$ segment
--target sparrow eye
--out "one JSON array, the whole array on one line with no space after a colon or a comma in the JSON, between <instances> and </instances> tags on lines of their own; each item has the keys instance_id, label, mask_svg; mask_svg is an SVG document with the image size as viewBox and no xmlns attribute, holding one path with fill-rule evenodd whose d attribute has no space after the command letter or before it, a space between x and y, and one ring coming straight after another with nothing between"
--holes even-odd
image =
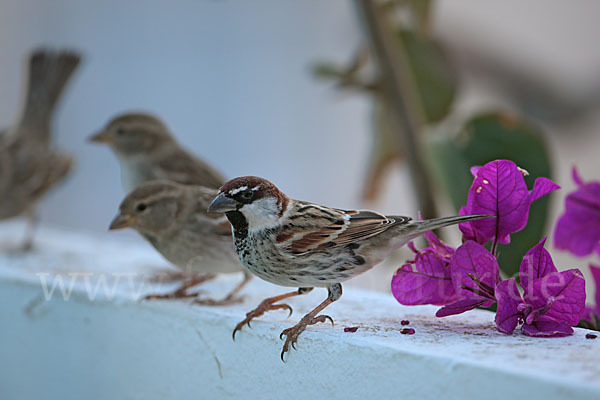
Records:
<instances>
[{"instance_id":1,"label":"sparrow eye","mask_svg":"<svg viewBox=\"0 0 600 400\"><path fill-rule=\"evenodd\" d=\"M116 130L116 134L119 135L123 135L125 132L126 131L122 128L117 128Z\"/></svg>"},{"instance_id":2,"label":"sparrow eye","mask_svg":"<svg viewBox=\"0 0 600 400\"><path fill-rule=\"evenodd\" d=\"M136 208L138 212L139 211L141 212L145 210L146 210L147 206L145 203L142 203L138 204Z\"/></svg>"},{"instance_id":3,"label":"sparrow eye","mask_svg":"<svg viewBox=\"0 0 600 400\"><path fill-rule=\"evenodd\" d=\"M242 192L242 194L241 195L243 199L248 200L252 198L254 193L250 190L249 190Z\"/></svg>"}]
</instances>

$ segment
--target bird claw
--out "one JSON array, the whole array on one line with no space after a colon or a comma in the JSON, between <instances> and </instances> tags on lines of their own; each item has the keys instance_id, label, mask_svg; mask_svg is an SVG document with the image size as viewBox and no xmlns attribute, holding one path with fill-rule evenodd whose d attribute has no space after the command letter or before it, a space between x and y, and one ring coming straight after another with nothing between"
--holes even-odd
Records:
<instances>
[{"instance_id":1,"label":"bird claw","mask_svg":"<svg viewBox=\"0 0 600 400\"><path fill-rule=\"evenodd\" d=\"M292 313L293 315L293 311L292 307L287 304L282 304L280 305L285 306L281 308L283 309L287 309L289 312L288 316L287 317L287 318L291 317Z\"/></svg>"},{"instance_id":2,"label":"bird claw","mask_svg":"<svg viewBox=\"0 0 600 400\"><path fill-rule=\"evenodd\" d=\"M289 312L288 318L292 315L293 309L289 305L284 303L280 304L275 304L271 299L267 299L260 303L255 309L251 311L246 314L246 318L242 321L238 323L234 329L232 336L235 342L235 336L237 332L242 329L244 325L248 325L249 328L251 328L250 322L254 319L259 317L263 315L269 311L281 309L287 309Z\"/></svg>"},{"instance_id":3,"label":"bird claw","mask_svg":"<svg viewBox=\"0 0 600 400\"><path fill-rule=\"evenodd\" d=\"M192 302L196 304L208 306L223 306L241 303L242 302L243 302L245 297L241 296L239 297L225 298L221 300L207 299L197 299Z\"/></svg>"},{"instance_id":4,"label":"bird claw","mask_svg":"<svg viewBox=\"0 0 600 400\"><path fill-rule=\"evenodd\" d=\"M331 323L333 327L334 325L334 321L330 316L326 315L319 315L312 320L316 322L312 322L314 323L318 323L319 322L323 323L327 321L328 319Z\"/></svg>"},{"instance_id":5,"label":"bird claw","mask_svg":"<svg viewBox=\"0 0 600 400\"><path fill-rule=\"evenodd\" d=\"M194 298L198 297L202 291L189 292L190 289L213 278L213 275L202 275L191 278L184 282L182 284L178 289L170 293L164 294L150 294L143 297L142 300L153 299L173 299Z\"/></svg>"},{"instance_id":6,"label":"bird claw","mask_svg":"<svg viewBox=\"0 0 600 400\"><path fill-rule=\"evenodd\" d=\"M281 354L281 358L284 363L285 361L284 356L289 350L290 345L294 350L297 350L296 345L299 335L305 330L308 325L313 325L319 323L323 323L329 320L334 326L334 321L330 316L326 315L320 315L313 317L309 315L305 315L299 323L292 327L286 329L281 332L280 336L280 340L283 340L284 335L286 337Z\"/></svg>"}]
</instances>

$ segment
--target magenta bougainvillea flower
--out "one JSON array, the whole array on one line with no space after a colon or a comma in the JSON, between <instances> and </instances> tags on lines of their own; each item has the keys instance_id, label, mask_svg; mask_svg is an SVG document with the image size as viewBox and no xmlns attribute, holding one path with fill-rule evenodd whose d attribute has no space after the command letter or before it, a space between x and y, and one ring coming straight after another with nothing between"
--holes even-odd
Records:
<instances>
[{"instance_id":1,"label":"magenta bougainvillea flower","mask_svg":"<svg viewBox=\"0 0 600 400\"><path fill-rule=\"evenodd\" d=\"M574 166L572 170L572 176L578 188L567 196L565 202L565 211L557 222L554 234L554 243L557 248L567 250L580 257L588 255L595 250L600 257L600 181L593 181L584 183Z\"/></svg>"},{"instance_id":2,"label":"magenta bougainvillea flower","mask_svg":"<svg viewBox=\"0 0 600 400\"><path fill-rule=\"evenodd\" d=\"M422 250L416 250L413 244L408 245L415 253L414 259L407 262L397 270L392 279L392 293L401 304L410 305L432 304L437 305L444 305L457 299L450 273L449 265L453 255L454 249L444 244L433 233L429 232L425 235L430 246Z\"/></svg>"},{"instance_id":3,"label":"magenta bougainvillea flower","mask_svg":"<svg viewBox=\"0 0 600 400\"><path fill-rule=\"evenodd\" d=\"M583 315L585 306L585 281L580 271L576 269L558 272L555 267L549 253L543 248L546 238L544 238L526 254L521 265L520 274L521 283L523 288L523 297L519 292L514 278L499 283L496 287L496 298L498 305L495 322L499 331L509 334L513 332L519 322L523 323L522 330L526 335L551 337L566 336L573 333L571 326L577 325Z\"/></svg>"},{"instance_id":4,"label":"magenta bougainvillea flower","mask_svg":"<svg viewBox=\"0 0 600 400\"><path fill-rule=\"evenodd\" d=\"M467 205L460 210L460 214L488 214L497 217L464 223L459 225L465 240L473 240L481 244L486 244L491 238L502 244L508 244L510 240L510 234L523 229L527 223L531 203L560 187L549 179L543 177L537 178L531 191L527 189L524 178L526 171L519 169L514 162L507 160L495 160L481 167L473 167L471 171L475 179L469 191Z\"/></svg>"},{"instance_id":5,"label":"magenta bougainvillea flower","mask_svg":"<svg viewBox=\"0 0 600 400\"><path fill-rule=\"evenodd\" d=\"M544 247L546 237L526 253L520 266L520 278L523 291L521 296L515 278L500 281L499 268L496 258L483 246L473 241L467 241L453 252L450 262L437 257L434 248L430 245L435 242L441 251L454 250L431 235L428 239L429 247L416 253L414 262L405 264L395 275L392 290L399 302L406 305L427 304L445 304L437 311L436 316L441 317L458 314L480 307L488 307L497 302L497 311L495 320L498 331L510 335L519 324L523 324L522 331L528 336L558 337L573 334L572 326L577 325L585 310L585 282L580 271L576 269L558 272L548 251ZM453 290L448 286L451 281Z\"/></svg>"},{"instance_id":6,"label":"magenta bougainvillea flower","mask_svg":"<svg viewBox=\"0 0 600 400\"><path fill-rule=\"evenodd\" d=\"M597 330L600 330L600 266L590 265L590 269L594 280L595 286L595 304L592 306L586 306L582 319L588 321L588 326Z\"/></svg>"},{"instance_id":7,"label":"magenta bougainvillea flower","mask_svg":"<svg viewBox=\"0 0 600 400\"><path fill-rule=\"evenodd\" d=\"M576 269L558 272L549 253L544 248L546 237L526 253L520 266L520 281L524 291L522 295L514 278L501 281L495 252L497 243L508 244L512 233L519 231L526 225L531 203L560 187L547 178L537 178L532 191L527 190L523 176L524 172L511 161L497 160L480 167L473 167L474 182L469 192L467 206L461 209L461 214L474 213L491 214L494 218L461 224L460 228L463 233L463 244L456 249L442 242L431 231L425 235L428 245L425 249L417 250L413 244L408 245L415 254L414 259L405 263L395 274L392 281L392 292L399 302L406 305L428 304L443 305L435 314L440 317L462 313L478 307L488 307L497 302L496 325L500 332L511 334L520 323L525 335L552 337L569 335L573 333L571 326L577 325L585 310L585 282L580 271ZM492 253L482 246L493 239ZM595 276L600 283L600 266Z\"/></svg>"},{"instance_id":8,"label":"magenta bougainvillea flower","mask_svg":"<svg viewBox=\"0 0 600 400\"><path fill-rule=\"evenodd\" d=\"M499 267L497 261L491 253L481 245L473 241L467 241L457 249L449 267L452 281L455 291L460 299L447 305L437 311L436 316L440 317L457 314L479 307L489 307L495 302L494 291L499 279Z\"/></svg>"}]
</instances>

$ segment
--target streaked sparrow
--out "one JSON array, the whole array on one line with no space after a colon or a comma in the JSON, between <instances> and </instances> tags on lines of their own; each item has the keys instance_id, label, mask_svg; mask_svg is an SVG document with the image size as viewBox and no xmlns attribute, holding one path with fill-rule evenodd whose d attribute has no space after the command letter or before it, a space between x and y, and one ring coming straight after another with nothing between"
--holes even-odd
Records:
<instances>
[{"instance_id":1,"label":"streaked sparrow","mask_svg":"<svg viewBox=\"0 0 600 400\"><path fill-rule=\"evenodd\" d=\"M172 298L195 297L188 289L211 278L217 273L231 273L243 271L237 258L231 238L231 229L226 219L218 214L206 212L211 200L217 195L217 190L198 186L184 185L169 181L154 181L142 185L132 191L121 203L119 213L112 222L109 229L122 229L128 227L135 229L146 239L169 261L183 270L196 273L174 292L166 295L151 295L146 298ZM244 280L222 300L197 300L199 304L214 305L222 305L239 301L237 294L252 276L244 270Z\"/></svg>"},{"instance_id":2,"label":"streaked sparrow","mask_svg":"<svg viewBox=\"0 0 600 400\"><path fill-rule=\"evenodd\" d=\"M123 186L127 192L148 181L166 179L182 184L197 185L217 189L225 182L225 178L218 172L206 163L188 152L178 144L165 124L157 117L148 113L136 112L131 112L116 116L99 132L88 139L93 142L107 144L116 154L120 163Z\"/></svg>"},{"instance_id":3,"label":"streaked sparrow","mask_svg":"<svg viewBox=\"0 0 600 400\"><path fill-rule=\"evenodd\" d=\"M233 335L252 320L270 310L283 309L292 310L289 305L276 302L307 293L315 287L328 288L328 298L302 318L298 324L283 331L279 337L285 340L281 356L282 360L290 345L295 348L298 337L307 326L328 320L334 323L330 316L318 314L327 306L340 298L342 294L342 282L370 269L381 262L391 253L425 232L461 222L489 217L481 215L470 215L415 221L403 216L386 216L370 211L349 211L326 207L289 198L270 182L262 178L249 176L232 179L224 184L208 208L208 212L224 212L233 228L235 246L241 263L252 273L267 281L278 285L299 288L295 291L264 300L257 308L249 312L244 320L235 327Z\"/></svg>"},{"instance_id":4,"label":"streaked sparrow","mask_svg":"<svg viewBox=\"0 0 600 400\"><path fill-rule=\"evenodd\" d=\"M0 220L25 215L29 218L28 232L22 247L26 249L31 248L33 241L33 229L36 218L36 206L43 196L66 176L72 168L73 161L72 157L54 148L51 139L51 127L53 114L60 97L67 83L80 62L80 54L68 51L55 51L40 49L32 53L29 59L29 68L27 90L23 109L19 122L9 129L0 132Z\"/></svg>"}]
</instances>

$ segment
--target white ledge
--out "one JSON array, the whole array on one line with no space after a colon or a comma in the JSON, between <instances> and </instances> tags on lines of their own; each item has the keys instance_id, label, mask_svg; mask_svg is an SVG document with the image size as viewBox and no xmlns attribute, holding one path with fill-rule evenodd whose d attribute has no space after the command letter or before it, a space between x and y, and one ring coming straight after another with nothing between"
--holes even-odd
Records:
<instances>
[{"instance_id":1,"label":"white ledge","mask_svg":"<svg viewBox=\"0 0 600 400\"><path fill-rule=\"evenodd\" d=\"M129 285L140 285L139 273L149 274L149 266L165 265L147 246L120 243L110 238L44 228L39 231L36 252L26 255L0 253L0 377L0 398L86 398L103 399L126 398L205 398L280 398L290 399L327 398L511 399L600 398L600 339L585 339L586 330L576 329L572 337L547 339L530 338L517 333L509 337L494 330L493 314L478 310L440 320L434 316L435 307L402 307L390 295L345 287L343 298L325 310L337 323L311 326L300 336L297 351L292 351L284 365L279 358L282 344L278 335L327 296L321 289L289 301L295 312L289 320L285 311L270 312L239 332L234 343L231 337L233 326L264 298L288 290L254 280L244 292L247 297L245 303L228 307L202 307L183 301L136 301ZM58 287L50 300L46 302L40 279L47 279L50 287L55 274L63 274L67 288L71 277L76 277L71 297L65 302ZM236 275L222 277L201 287L204 293L217 297L241 279ZM89 295L103 272L111 289L116 274L124 273L112 296L100 289L92 302ZM0 242L21 237L16 225L10 224L0 229ZM417 332L413 335L402 335L400 321L406 319ZM343 327L358 326L356 333L344 333ZM175 285L162 285L165 292Z\"/></svg>"}]
</instances>

